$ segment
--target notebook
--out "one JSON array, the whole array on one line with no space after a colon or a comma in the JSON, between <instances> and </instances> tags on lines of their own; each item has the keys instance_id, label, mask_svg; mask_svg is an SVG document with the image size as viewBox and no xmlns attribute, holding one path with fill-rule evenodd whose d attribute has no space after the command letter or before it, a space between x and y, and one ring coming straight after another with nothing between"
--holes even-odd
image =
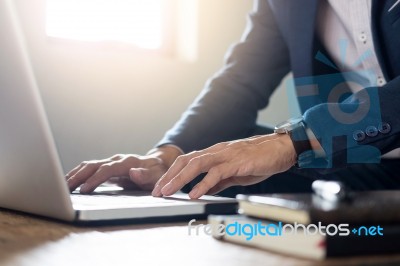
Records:
<instances>
[{"instance_id":1,"label":"notebook","mask_svg":"<svg viewBox=\"0 0 400 266\"><path fill-rule=\"evenodd\" d=\"M316 223L329 224L349 223L354 224L371 224L376 223L381 224L396 223L400 223L400 215L399 211L400 201L400 195L398 191L394 190L389 190L385 191L366 191L352 192L348 199L337 201L330 201L322 198L315 194L307 193L285 193L249 195L236 195L239 202L239 213L249 216L264 219L292 223L296 222L304 224L312 224Z\"/></svg>"},{"instance_id":2,"label":"notebook","mask_svg":"<svg viewBox=\"0 0 400 266\"><path fill-rule=\"evenodd\" d=\"M241 215L210 215L208 219L210 231L213 237L219 240L267 250L279 253L308 259L323 260L328 258L348 256L371 255L398 253L399 249L397 243L400 236L400 226L396 224L385 225L381 227L381 234L369 235L364 226L354 226L346 224L336 226L332 224L328 230L316 227L308 227L301 224L294 225L285 223L262 219L257 219ZM376 224L367 228L379 228ZM356 234L352 231L356 229ZM314 265L311 262L307 264Z\"/></svg>"},{"instance_id":3,"label":"notebook","mask_svg":"<svg viewBox=\"0 0 400 266\"><path fill-rule=\"evenodd\" d=\"M86 196L76 193L71 195L65 181L62 167L31 66L13 0L2 0L0 6L0 68L0 207L68 221L97 221L127 219L158 219L162 221L175 217L191 217L206 216L212 213L236 213L236 199L207 196L197 200L190 200L186 194L179 194L165 198L157 198L151 197L149 192L132 192L126 193L113 187L104 187L99 189L92 195Z\"/></svg>"}]
</instances>

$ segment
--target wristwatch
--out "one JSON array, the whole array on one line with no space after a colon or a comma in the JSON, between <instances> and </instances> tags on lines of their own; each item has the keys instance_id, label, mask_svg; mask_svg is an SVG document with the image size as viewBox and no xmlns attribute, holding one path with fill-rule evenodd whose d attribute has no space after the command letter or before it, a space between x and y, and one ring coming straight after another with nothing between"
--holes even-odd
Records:
<instances>
[{"instance_id":1,"label":"wristwatch","mask_svg":"<svg viewBox=\"0 0 400 266\"><path fill-rule=\"evenodd\" d=\"M301 167L303 165L309 164L314 158L314 153L307 135L305 122L304 122L302 116L297 118L292 118L275 126L274 132L278 134L288 134L292 141L297 157L297 162L296 166Z\"/></svg>"}]
</instances>

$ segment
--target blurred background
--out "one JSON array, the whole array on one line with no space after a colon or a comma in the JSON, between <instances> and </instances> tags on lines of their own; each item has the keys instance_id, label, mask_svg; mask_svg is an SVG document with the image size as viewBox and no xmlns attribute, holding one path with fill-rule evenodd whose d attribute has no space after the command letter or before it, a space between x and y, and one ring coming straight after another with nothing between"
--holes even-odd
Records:
<instances>
[{"instance_id":1,"label":"blurred background","mask_svg":"<svg viewBox=\"0 0 400 266\"><path fill-rule=\"evenodd\" d=\"M250 0L80 0L15 0L25 35L33 67L65 171L84 160L99 159L118 153L133 153L142 154L148 151L176 121L201 90L207 80L222 66L224 55L229 46L239 40L245 28L246 18L254 3ZM285 86L275 93L268 108L260 113L260 123L275 124L289 117Z\"/></svg>"}]
</instances>

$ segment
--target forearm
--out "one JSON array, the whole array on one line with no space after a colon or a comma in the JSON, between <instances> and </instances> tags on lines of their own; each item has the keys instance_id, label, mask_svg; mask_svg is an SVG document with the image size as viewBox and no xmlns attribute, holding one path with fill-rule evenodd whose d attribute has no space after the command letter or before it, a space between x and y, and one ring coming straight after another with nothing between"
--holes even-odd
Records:
<instances>
[{"instance_id":1,"label":"forearm","mask_svg":"<svg viewBox=\"0 0 400 266\"><path fill-rule=\"evenodd\" d=\"M217 143L245 138L253 134L256 127L258 111L266 107L270 96L290 69L287 47L274 20L274 17L266 1L259 1L259 4L249 18L248 29L240 42L227 53L225 65L222 70L209 81L200 95L171 130L163 138L158 145L162 145L166 143L172 143L177 145L186 153L196 150L204 149Z\"/></svg>"}]
</instances>

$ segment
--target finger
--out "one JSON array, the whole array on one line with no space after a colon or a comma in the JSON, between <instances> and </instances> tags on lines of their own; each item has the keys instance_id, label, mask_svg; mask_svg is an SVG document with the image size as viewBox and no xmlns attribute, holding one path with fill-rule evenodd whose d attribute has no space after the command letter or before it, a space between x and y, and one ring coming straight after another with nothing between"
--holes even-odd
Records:
<instances>
[{"instance_id":1,"label":"finger","mask_svg":"<svg viewBox=\"0 0 400 266\"><path fill-rule=\"evenodd\" d=\"M230 143L226 142L221 142L223 143L218 143L210 147L200 151L195 151L188 154L182 155L178 157L172 165L162 177L158 181L155 185L151 195L158 197L163 196L161 189L167 184L186 167L189 162L193 159L197 157L211 153L214 153L223 150Z\"/></svg>"},{"instance_id":2,"label":"finger","mask_svg":"<svg viewBox=\"0 0 400 266\"><path fill-rule=\"evenodd\" d=\"M88 162L83 164L80 169L72 176L67 180L67 183L70 190L73 191L82 184L96 172L101 164L101 163Z\"/></svg>"},{"instance_id":3,"label":"finger","mask_svg":"<svg viewBox=\"0 0 400 266\"><path fill-rule=\"evenodd\" d=\"M148 169L144 168L132 168L129 170L130 182L133 183L143 190L152 190L154 186L153 183L154 176L158 174L161 175L161 173L157 173L156 171L152 171Z\"/></svg>"},{"instance_id":4,"label":"finger","mask_svg":"<svg viewBox=\"0 0 400 266\"><path fill-rule=\"evenodd\" d=\"M181 172L182 170L189 162L194 155L194 154L198 154L201 152L192 152L192 153L184 155L179 156L174 162L170 168L166 171L156 183L152 192L152 196L160 197L164 195L161 193L161 189L168 183L169 183L171 179Z\"/></svg>"},{"instance_id":5,"label":"finger","mask_svg":"<svg viewBox=\"0 0 400 266\"><path fill-rule=\"evenodd\" d=\"M105 182L112 177L119 176L126 176L128 172L129 168L126 167L122 162L118 161L116 162L112 162L104 164L102 164L94 174L87 179L85 183L81 186L80 192L83 193L90 193L101 184Z\"/></svg>"},{"instance_id":6,"label":"finger","mask_svg":"<svg viewBox=\"0 0 400 266\"><path fill-rule=\"evenodd\" d=\"M174 177L170 176L164 179L161 185L165 184L161 189L162 195L167 196L171 195L175 193L192 180L200 174L208 171L213 165L219 163L215 159L214 154L207 154L191 159L189 163L183 168L181 172Z\"/></svg>"},{"instance_id":7,"label":"finger","mask_svg":"<svg viewBox=\"0 0 400 266\"><path fill-rule=\"evenodd\" d=\"M130 177L124 176L120 176L122 177L112 177L107 180L107 182L118 186L128 190L136 190L140 189L136 184L131 181Z\"/></svg>"},{"instance_id":8,"label":"finger","mask_svg":"<svg viewBox=\"0 0 400 266\"><path fill-rule=\"evenodd\" d=\"M207 195L214 195L232 186L236 185L231 178L227 178L227 179L222 180L213 187L206 192Z\"/></svg>"},{"instance_id":9,"label":"finger","mask_svg":"<svg viewBox=\"0 0 400 266\"><path fill-rule=\"evenodd\" d=\"M193 199L197 199L207 193L210 189L214 187L223 180L228 178L233 175L232 174L232 166L231 166L227 164L223 164L212 168L204 178L190 191L189 196L189 197Z\"/></svg>"},{"instance_id":10,"label":"finger","mask_svg":"<svg viewBox=\"0 0 400 266\"><path fill-rule=\"evenodd\" d=\"M104 163L107 163L112 161L116 159L113 158L116 158L117 155L107 159L99 160L85 161L81 163L69 172L67 173L65 177L67 180L71 178L75 175L83 168L89 165L90 165L90 168L93 165L98 165L98 166Z\"/></svg>"},{"instance_id":11,"label":"finger","mask_svg":"<svg viewBox=\"0 0 400 266\"><path fill-rule=\"evenodd\" d=\"M177 158L165 174L159 181L158 183L162 185L164 185L169 182L171 178L175 176L182 171L183 168L187 166L187 165L191 160L204 154L204 151L195 151L188 154L182 155Z\"/></svg>"},{"instance_id":12,"label":"finger","mask_svg":"<svg viewBox=\"0 0 400 266\"><path fill-rule=\"evenodd\" d=\"M146 174L144 168L131 168L129 171L129 176L131 181L135 182L136 181L140 181L140 183Z\"/></svg>"},{"instance_id":13,"label":"finger","mask_svg":"<svg viewBox=\"0 0 400 266\"><path fill-rule=\"evenodd\" d=\"M208 148L198 151L194 151L190 153L183 155L179 156L172 165L165 175L166 176L175 176L193 159L200 156L212 153L215 153L219 151L224 149L229 144L227 143L218 143ZM159 181L162 185L162 177Z\"/></svg>"},{"instance_id":14,"label":"finger","mask_svg":"<svg viewBox=\"0 0 400 266\"><path fill-rule=\"evenodd\" d=\"M80 169L86 165L86 164L87 163L83 162L77 166L70 171L65 175L66 180L67 180L77 173Z\"/></svg>"}]
</instances>

